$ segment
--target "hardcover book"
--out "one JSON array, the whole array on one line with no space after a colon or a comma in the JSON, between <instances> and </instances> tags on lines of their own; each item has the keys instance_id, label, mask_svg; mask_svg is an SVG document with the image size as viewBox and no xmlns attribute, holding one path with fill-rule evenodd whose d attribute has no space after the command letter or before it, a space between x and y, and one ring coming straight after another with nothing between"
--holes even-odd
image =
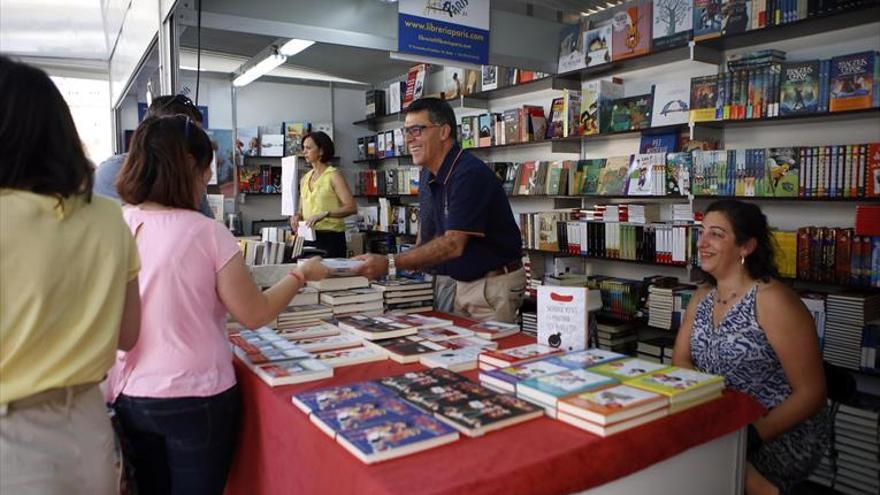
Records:
<instances>
[{"instance_id":1,"label":"hardcover book","mask_svg":"<svg viewBox=\"0 0 880 495\"><path fill-rule=\"evenodd\" d=\"M646 414L655 410L665 408L668 404L668 399L662 395L625 384L621 384L596 391L580 394L560 400L557 407L560 413L566 413L600 425L608 425Z\"/></svg>"},{"instance_id":2,"label":"hardcover book","mask_svg":"<svg viewBox=\"0 0 880 495\"><path fill-rule=\"evenodd\" d=\"M787 115L818 112L819 102L819 76L820 60L814 60L805 62L791 62L782 64L781 72L780 101L780 115Z\"/></svg>"},{"instance_id":3,"label":"hardcover book","mask_svg":"<svg viewBox=\"0 0 880 495\"><path fill-rule=\"evenodd\" d=\"M610 63L612 59L612 27L611 23L605 23L587 31L583 35L586 66L589 67Z\"/></svg>"},{"instance_id":4,"label":"hardcover book","mask_svg":"<svg viewBox=\"0 0 880 495\"><path fill-rule=\"evenodd\" d=\"M799 152L798 148L771 148L767 150L767 170L769 170L770 185L774 197L798 197L799 173Z\"/></svg>"},{"instance_id":5,"label":"hardcover book","mask_svg":"<svg viewBox=\"0 0 880 495\"><path fill-rule=\"evenodd\" d=\"M557 74L561 74L581 69L587 66L584 54L584 41L582 37L583 29L582 22L576 24L568 25L560 31L560 37L557 70Z\"/></svg>"},{"instance_id":6,"label":"hardcover book","mask_svg":"<svg viewBox=\"0 0 880 495\"><path fill-rule=\"evenodd\" d=\"M481 369L493 369L497 367L505 367L537 360L557 354L563 353L560 349L538 344L529 344L523 346L515 347L502 350L489 350L482 352L479 359Z\"/></svg>"},{"instance_id":7,"label":"hardcover book","mask_svg":"<svg viewBox=\"0 0 880 495\"><path fill-rule=\"evenodd\" d=\"M634 417L628 420L623 420L612 424L602 425L588 421L568 413L559 412L557 417L562 422L570 424L601 437L605 437L630 429L666 416L670 413L667 408L660 408L639 416Z\"/></svg>"},{"instance_id":8,"label":"hardcover book","mask_svg":"<svg viewBox=\"0 0 880 495\"><path fill-rule=\"evenodd\" d=\"M338 433L337 440L340 444L364 463L369 464L387 460L425 450L455 441L459 438L459 433L443 422L424 414L417 414L405 420L395 420L387 421L360 429Z\"/></svg>"},{"instance_id":9,"label":"hardcover book","mask_svg":"<svg viewBox=\"0 0 880 495\"><path fill-rule=\"evenodd\" d=\"M630 6L615 13L612 22L613 29L612 38L612 60L619 60L646 54L651 50L652 2L646 1Z\"/></svg>"},{"instance_id":10,"label":"hardcover book","mask_svg":"<svg viewBox=\"0 0 880 495\"><path fill-rule=\"evenodd\" d=\"M693 3L688 0L655 0L652 15L653 19L652 30L653 37L652 46L652 52L686 45L691 37L693 24Z\"/></svg>"},{"instance_id":11,"label":"hardcover book","mask_svg":"<svg viewBox=\"0 0 880 495\"><path fill-rule=\"evenodd\" d=\"M667 365L651 362L636 358L630 358L610 362L591 368L590 371L611 377L621 381L629 380L667 368Z\"/></svg>"},{"instance_id":12,"label":"hardcover book","mask_svg":"<svg viewBox=\"0 0 880 495\"><path fill-rule=\"evenodd\" d=\"M572 352L561 355L548 358L546 362L559 365L569 369L584 369L601 364L628 357L626 355L606 350L595 348Z\"/></svg>"},{"instance_id":13,"label":"hardcover book","mask_svg":"<svg viewBox=\"0 0 880 495\"><path fill-rule=\"evenodd\" d=\"M870 108L876 106L874 100L875 84L874 80L877 63L877 53L869 51L832 58L831 62L830 85L830 99L829 108L831 112Z\"/></svg>"},{"instance_id":14,"label":"hardcover book","mask_svg":"<svg viewBox=\"0 0 880 495\"><path fill-rule=\"evenodd\" d=\"M581 108L580 122L584 135L591 135L598 134L601 129L610 125L606 122L610 117L610 107L613 100L624 96L623 82L617 78L609 80L592 80L583 84L583 98Z\"/></svg>"},{"instance_id":15,"label":"hardcover book","mask_svg":"<svg viewBox=\"0 0 880 495\"><path fill-rule=\"evenodd\" d=\"M653 97L652 101L653 107L651 114L651 127L656 127L674 125L687 124L690 114L690 86L686 80L678 80L673 82L657 84L653 88Z\"/></svg>"},{"instance_id":16,"label":"hardcover book","mask_svg":"<svg viewBox=\"0 0 880 495\"><path fill-rule=\"evenodd\" d=\"M576 369L530 378L516 383L516 390L517 396L535 403L544 407L556 408L558 399L572 395L586 392L617 383L617 380L583 369Z\"/></svg>"},{"instance_id":17,"label":"hardcover book","mask_svg":"<svg viewBox=\"0 0 880 495\"><path fill-rule=\"evenodd\" d=\"M385 354L379 350L363 347L352 348L329 351L316 354L314 357L332 367L339 367L375 361L384 360L387 358Z\"/></svg>"},{"instance_id":18,"label":"hardcover book","mask_svg":"<svg viewBox=\"0 0 880 495\"><path fill-rule=\"evenodd\" d=\"M480 436L488 432L500 429L539 417L543 415L542 410L524 401L509 395L501 394L495 394L484 398L475 397L472 399L449 404L444 404L436 411L435 416L470 437Z\"/></svg>"},{"instance_id":19,"label":"hardcover book","mask_svg":"<svg viewBox=\"0 0 880 495\"><path fill-rule=\"evenodd\" d=\"M663 395L669 398L670 405L676 405L683 402L693 401L704 397L720 395L724 387L724 377L703 373L693 370L674 367L639 377L627 382L627 384Z\"/></svg>"},{"instance_id":20,"label":"hardcover book","mask_svg":"<svg viewBox=\"0 0 880 495\"><path fill-rule=\"evenodd\" d=\"M691 78L690 93L690 120L693 122L712 121L716 120L717 86L717 76L711 75Z\"/></svg>"},{"instance_id":21,"label":"hardcover book","mask_svg":"<svg viewBox=\"0 0 880 495\"><path fill-rule=\"evenodd\" d=\"M369 382L362 382L343 386L337 386L299 393L292 396L292 403L307 414L320 411L342 407L367 400L394 396L393 392L377 383Z\"/></svg>"},{"instance_id":22,"label":"hardcover book","mask_svg":"<svg viewBox=\"0 0 880 495\"><path fill-rule=\"evenodd\" d=\"M612 102L608 111L607 127L600 128L602 133L615 132L625 132L648 128L651 124L652 98L650 94L641 95L617 99ZM605 118L602 123L606 123Z\"/></svg>"},{"instance_id":23,"label":"hardcover book","mask_svg":"<svg viewBox=\"0 0 880 495\"><path fill-rule=\"evenodd\" d=\"M630 163L630 156L618 156L607 158L605 165L599 176L597 194L607 196L624 195L627 183L627 174Z\"/></svg>"},{"instance_id":24,"label":"hardcover book","mask_svg":"<svg viewBox=\"0 0 880 495\"><path fill-rule=\"evenodd\" d=\"M515 392L517 383L521 381L540 376L561 372L567 369L563 367L543 360L536 360L538 361L526 362L498 369L482 371L479 376L480 382L484 385L499 392L507 392L511 393Z\"/></svg>"},{"instance_id":25,"label":"hardcover book","mask_svg":"<svg viewBox=\"0 0 880 495\"><path fill-rule=\"evenodd\" d=\"M312 359L297 359L299 360L281 361L259 365L249 366L264 382L271 386L276 386L300 383L328 378L333 376L333 369L320 361Z\"/></svg>"},{"instance_id":26,"label":"hardcover book","mask_svg":"<svg viewBox=\"0 0 880 495\"><path fill-rule=\"evenodd\" d=\"M486 321L484 322L480 322L468 328L475 335L484 339L494 340L506 337L518 333L520 330L519 325L511 323L492 321Z\"/></svg>"},{"instance_id":27,"label":"hardcover book","mask_svg":"<svg viewBox=\"0 0 880 495\"><path fill-rule=\"evenodd\" d=\"M722 27L722 19L723 19L721 6L722 0L694 0L693 5L693 36L694 40L700 40L714 38L720 36Z\"/></svg>"}]
</instances>

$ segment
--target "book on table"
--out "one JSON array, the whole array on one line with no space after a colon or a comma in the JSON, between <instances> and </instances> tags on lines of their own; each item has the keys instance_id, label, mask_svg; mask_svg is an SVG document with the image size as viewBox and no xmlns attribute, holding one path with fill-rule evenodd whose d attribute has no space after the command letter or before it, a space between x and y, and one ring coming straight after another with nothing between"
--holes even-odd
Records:
<instances>
[{"instance_id":1,"label":"book on table","mask_svg":"<svg viewBox=\"0 0 880 495\"><path fill-rule=\"evenodd\" d=\"M540 417L544 414L542 409L511 395L492 393L487 395L485 389L469 382L459 385L458 389L464 392L466 397L460 400L440 401L434 416L470 437L480 436L488 432L507 427Z\"/></svg>"},{"instance_id":2,"label":"book on table","mask_svg":"<svg viewBox=\"0 0 880 495\"><path fill-rule=\"evenodd\" d=\"M469 337L474 335L474 333L468 329L452 325L448 325L446 326L431 328L424 328L418 331L418 336L427 340L439 342L462 337Z\"/></svg>"},{"instance_id":3,"label":"book on table","mask_svg":"<svg viewBox=\"0 0 880 495\"><path fill-rule=\"evenodd\" d=\"M477 368L477 361L482 348L474 346L450 349L438 353L422 356L419 363L430 368L441 368L457 372L469 370Z\"/></svg>"},{"instance_id":4,"label":"book on table","mask_svg":"<svg viewBox=\"0 0 880 495\"><path fill-rule=\"evenodd\" d=\"M448 348L441 343L428 341L412 334L411 336L398 337L389 339L366 341L365 345L369 347L373 347L383 352L391 359L396 362L403 364L418 362L422 356L428 355L441 352Z\"/></svg>"},{"instance_id":5,"label":"book on table","mask_svg":"<svg viewBox=\"0 0 880 495\"><path fill-rule=\"evenodd\" d=\"M379 300L348 304L335 305L331 306L333 313L337 318L345 316L350 316L355 314L359 314L365 316L381 316L384 308L383 302Z\"/></svg>"},{"instance_id":6,"label":"book on table","mask_svg":"<svg viewBox=\"0 0 880 495\"><path fill-rule=\"evenodd\" d=\"M674 367L670 367L627 381L631 386L651 391L668 397L671 411L679 411L702 403L720 396L724 387L724 380L722 376L708 374L693 370Z\"/></svg>"},{"instance_id":7,"label":"book on table","mask_svg":"<svg viewBox=\"0 0 880 495\"><path fill-rule=\"evenodd\" d=\"M386 280L372 283L371 286L382 292L402 292L418 290L433 289L433 282L429 280L415 279L402 279Z\"/></svg>"},{"instance_id":8,"label":"book on table","mask_svg":"<svg viewBox=\"0 0 880 495\"><path fill-rule=\"evenodd\" d=\"M261 364L271 362L312 357L309 353L299 348L293 343L282 338L276 339L270 339L253 331L243 330L237 335L230 336L230 341L233 346L233 353L246 363L251 364Z\"/></svg>"},{"instance_id":9,"label":"book on table","mask_svg":"<svg viewBox=\"0 0 880 495\"><path fill-rule=\"evenodd\" d=\"M437 386L441 386L467 380L464 376L444 369L434 368L418 372L410 372L389 377L385 377L379 380L380 384L395 393L401 394L405 394L418 389Z\"/></svg>"},{"instance_id":10,"label":"book on table","mask_svg":"<svg viewBox=\"0 0 880 495\"><path fill-rule=\"evenodd\" d=\"M266 383L271 386L276 386L308 382L333 377L333 368L315 359L297 359L292 360L272 362L255 365L245 362L246 365L260 378Z\"/></svg>"},{"instance_id":11,"label":"book on table","mask_svg":"<svg viewBox=\"0 0 880 495\"><path fill-rule=\"evenodd\" d=\"M312 287L322 292L329 291L333 291L348 290L356 288L370 287L370 283L367 278L360 276L350 276L346 277L327 278L319 281L307 281L308 287Z\"/></svg>"},{"instance_id":12,"label":"book on table","mask_svg":"<svg viewBox=\"0 0 880 495\"><path fill-rule=\"evenodd\" d=\"M610 362L589 368L590 371L612 377L620 381L624 381L640 377L666 368L668 366L635 358L628 358Z\"/></svg>"},{"instance_id":13,"label":"book on table","mask_svg":"<svg viewBox=\"0 0 880 495\"><path fill-rule=\"evenodd\" d=\"M355 335L348 332L343 332L336 335L330 335L308 339L303 339L296 342L298 347L305 351L314 353L342 349L355 347L359 347L363 345L363 339Z\"/></svg>"},{"instance_id":14,"label":"book on table","mask_svg":"<svg viewBox=\"0 0 880 495\"><path fill-rule=\"evenodd\" d=\"M558 400L565 397L586 392L618 383L615 379L583 369L575 369L534 377L516 383L516 392L517 396L546 408L556 410Z\"/></svg>"},{"instance_id":15,"label":"book on table","mask_svg":"<svg viewBox=\"0 0 880 495\"><path fill-rule=\"evenodd\" d=\"M475 400L489 398L495 396L496 392L465 379L460 381L428 387L418 388L405 393L400 394L401 397L413 404L429 411L438 411L443 405L453 403L469 400Z\"/></svg>"},{"instance_id":16,"label":"book on table","mask_svg":"<svg viewBox=\"0 0 880 495\"><path fill-rule=\"evenodd\" d=\"M389 395L375 397L367 396L338 407L317 411L310 415L310 420L324 432L334 438L339 433L363 428L381 423L390 420L405 419L421 411L397 396Z\"/></svg>"},{"instance_id":17,"label":"book on table","mask_svg":"<svg viewBox=\"0 0 880 495\"><path fill-rule=\"evenodd\" d=\"M494 340L502 338L519 333L520 327L516 324L493 321L486 321L474 324L468 328L471 331L477 336L485 339Z\"/></svg>"},{"instance_id":18,"label":"book on table","mask_svg":"<svg viewBox=\"0 0 880 495\"><path fill-rule=\"evenodd\" d=\"M277 330L279 335L289 340L296 342L301 340L312 339L329 336L338 335L340 332L339 328L331 323L321 322L312 324L312 323L289 327Z\"/></svg>"},{"instance_id":19,"label":"book on table","mask_svg":"<svg viewBox=\"0 0 880 495\"><path fill-rule=\"evenodd\" d=\"M383 301L382 293L371 287L364 287L340 291L324 292L320 294L320 303L333 306L359 303L363 303L375 301Z\"/></svg>"},{"instance_id":20,"label":"book on table","mask_svg":"<svg viewBox=\"0 0 880 495\"><path fill-rule=\"evenodd\" d=\"M456 430L442 422L426 414L418 413L405 419L389 420L360 429L338 433L336 438L338 443L363 462L369 464L387 460L425 450L458 440L459 435Z\"/></svg>"},{"instance_id":21,"label":"book on table","mask_svg":"<svg viewBox=\"0 0 880 495\"><path fill-rule=\"evenodd\" d=\"M352 316L339 317L337 323L340 328L354 333L368 340L374 340L412 335L419 331L412 324L407 323L392 315L370 317L362 315L350 315Z\"/></svg>"},{"instance_id":22,"label":"book on table","mask_svg":"<svg viewBox=\"0 0 880 495\"><path fill-rule=\"evenodd\" d=\"M559 365L569 369L583 369L616 360L626 358L626 355L606 350L595 348L586 349L586 350L570 352L564 354L550 357L546 359L547 362Z\"/></svg>"},{"instance_id":23,"label":"book on table","mask_svg":"<svg viewBox=\"0 0 880 495\"><path fill-rule=\"evenodd\" d=\"M319 303L319 292L314 288L306 286L301 288L297 294L292 298L288 306L294 306L315 305Z\"/></svg>"},{"instance_id":24,"label":"book on table","mask_svg":"<svg viewBox=\"0 0 880 495\"><path fill-rule=\"evenodd\" d=\"M378 350L365 347L354 347L352 348L332 350L314 354L314 358L320 360L333 367L339 367L370 362L383 360L387 359L386 354Z\"/></svg>"},{"instance_id":25,"label":"book on table","mask_svg":"<svg viewBox=\"0 0 880 495\"><path fill-rule=\"evenodd\" d=\"M410 325L418 330L437 328L452 325L452 321L443 318L431 317L419 314L404 314L400 315L394 315L399 322Z\"/></svg>"},{"instance_id":26,"label":"book on table","mask_svg":"<svg viewBox=\"0 0 880 495\"><path fill-rule=\"evenodd\" d=\"M484 369L488 370L506 367L531 361L534 361L558 354L562 354L562 350L541 344L529 344L527 345L501 350L488 350L481 354L479 359L480 369Z\"/></svg>"},{"instance_id":27,"label":"book on table","mask_svg":"<svg viewBox=\"0 0 880 495\"><path fill-rule=\"evenodd\" d=\"M668 400L662 395L623 384L559 400L557 416L559 420L603 437L617 433L666 416Z\"/></svg>"},{"instance_id":28,"label":"book on table","mask_svg":"<svg viewBox=\"0 0 880 495\"><path fill-rule=\"evenodd\" d=\"M521 381L536 377L560 372L567 370L564 367L550 363L545 360L538 360L540 361L527 362L512 366L497 369L480 371L479 379L482 384L494 390L504 393L514 393L516 390L516 384Z\"/></svg>"},{"instance_id":29,"label":"book on table","mask_svg":"<svg viewBox=\"0 0 880 495\"><path fill-rule=\"evenodd\" d=\"M364 400L395 396L391 390L377 383L369 382L362 382L346 385L330 387L294 394L291 399L293 404L305 413L310 414L314 412L337 408L357 403Z\"/></svg>"},{"instance_id":30,"label":"book on table","mask_svg":"<svg viewBox=\"0 0 880 495\"><path fill-rule=\"evenodd\" d=\"M443 341L443 344L450 349L459 349L467 347L478 347L485 350L486 349L493 350L498 348L498 342L484 339L474 336L470 336L466 337L462 337L454 338Z\"/></svg>"}]
</instances>

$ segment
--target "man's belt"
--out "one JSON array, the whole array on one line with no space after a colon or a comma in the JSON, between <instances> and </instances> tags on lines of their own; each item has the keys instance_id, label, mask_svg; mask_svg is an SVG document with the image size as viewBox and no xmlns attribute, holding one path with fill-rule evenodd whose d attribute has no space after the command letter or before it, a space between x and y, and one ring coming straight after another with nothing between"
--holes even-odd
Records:
<instances>
[{"instance_id":1,"label":"man's belt","mask_svg":"<svg viewBox=\"0 0 880 495\"><path fill-rule=\"evenodd\" d=\"M513 272L517 271L523 267L522 260L517 259L497 269L487 272L484 277L488 278L507 274Z\"/></svg>"}]
</instances>

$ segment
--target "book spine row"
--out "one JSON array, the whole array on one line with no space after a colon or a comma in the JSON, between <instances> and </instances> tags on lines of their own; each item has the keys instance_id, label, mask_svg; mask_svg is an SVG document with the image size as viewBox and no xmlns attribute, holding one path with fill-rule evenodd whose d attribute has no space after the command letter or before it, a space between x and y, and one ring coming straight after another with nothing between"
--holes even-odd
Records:
<instances>
[{"instance_id":1,"label":"book spine row","mask_svg":"<svg viewBox=\"0 0 880 495\"><path fill-rule=\"evenodd\" d=\"M397 167L380 170L365 170L357 172L355 181L354 194L361 196L411 195L417 195L420 181L420 167Z\"/></svg>"},{"instance_id":2,"label":"book spine row","mask_svg":"<svg viewBox=\"0 0 880 495\"><path fill-rule=\"evenodd\" d=\"M862 286L880 287L880 277L877 264L880 259L880 237L862 236L855 235L853 229L818 227L805 227L797 230L797 278L801 280Z\"/></svg>"}]
</instances>

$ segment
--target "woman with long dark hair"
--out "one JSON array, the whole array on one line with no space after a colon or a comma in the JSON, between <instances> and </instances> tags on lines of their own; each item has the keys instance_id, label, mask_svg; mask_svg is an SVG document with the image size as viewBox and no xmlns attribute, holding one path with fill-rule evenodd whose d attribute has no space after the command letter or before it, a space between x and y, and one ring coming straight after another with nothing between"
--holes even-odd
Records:
<instances>
[{"instance_id":1,"label":"woman with long dark hair","mask_svg":"<svg viewBox=\"0 0 880 495\"><path fill-rule=\"evenodd\" d=\"M307 280L318 280L327 274L317 257L262 293L250 277L237 243L225 226L198 213L199 199L211 174L212 145L206 133L185 115L146 118L133 134L131 148L118 180L118 193L127 205L122 213L136 239L142 263L140 278L142 307L141 338L137 345L119 358L109 378L109 397L119 418L127 451L135 470L136 481L140 494L222 494L236 443L241 404L225 327L227 312L250 329L265 325L281 312Z\"/></svg>"},{"instance_id":2,"label":"woman with long dark hair","mask_svg":"<svg viewBox=\"0 0 880 495\"><path fill-rule=\"evenodd\" d=\"M795 292L778 280L778 272L774 262L774 247L766 217L756 205L736 200L721 200L710 205L705 214L697 245L705 281L692 298L676 341L673 364L724 376L727 386L750 395L767 408L767 414L749 426L746 477L746 491L749 495L785 493L802 480L817 466L829 442L829 424L825 406L826 396L825 379L815 326L808 311Z\"/></svg>"},{"instance_id":3,"label":"woman with long dark hair","mask_svg":"<svg viewBox=\"0 0 880 495\"><path fill-rule=\"evenodd\" d=\"M117 492L113 433L98 385L115 360L116 349L129 350L139 338L138 252L116 202L91 195L93 173L66 103L51 79L41 70L0 57L0 266L0 472L0 493L68 493L109 494Z\"/></svg>"}]
</instances>

